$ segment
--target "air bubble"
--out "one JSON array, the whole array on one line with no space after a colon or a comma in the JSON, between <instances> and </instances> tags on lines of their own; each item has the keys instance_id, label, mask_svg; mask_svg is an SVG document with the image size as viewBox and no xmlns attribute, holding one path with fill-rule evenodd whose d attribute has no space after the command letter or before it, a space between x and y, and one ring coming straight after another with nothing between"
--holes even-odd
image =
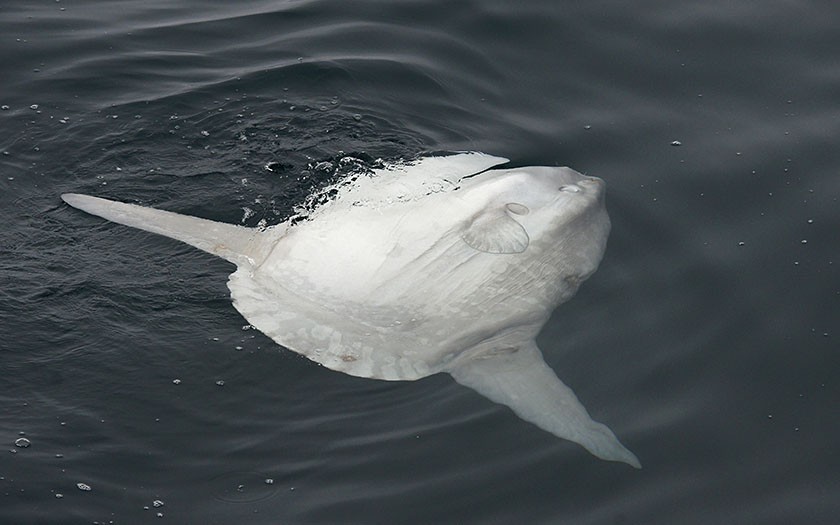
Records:
<instances>
[{"instance_id":1,"label":"air bubble","mask_svg":"<svg viewBox=\"0 0 840 525\"><path fill-rule=\"evenodd\" d=\"M15 441L15 446L19 447L20 448L26 448L30 447L31 443L27 438L20 438Z\"/></svg>"},{"instance_id":2,"label":"air bubble","mask_svg":"<svg viewBox=\"0 0 840 525\"><path fill-rule=\"evenodd\" d=\"M77 488L82 491L90 491L92 490L91 486L88 485L84 483L81 482L76 484Z\"/></svg>"}]
</instances>

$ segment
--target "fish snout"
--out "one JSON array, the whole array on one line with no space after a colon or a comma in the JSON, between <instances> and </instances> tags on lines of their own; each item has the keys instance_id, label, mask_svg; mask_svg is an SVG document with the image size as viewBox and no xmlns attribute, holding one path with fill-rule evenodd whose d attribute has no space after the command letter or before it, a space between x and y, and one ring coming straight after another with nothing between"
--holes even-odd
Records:
<instances>
[{"instance_id":1,"label":"fish snout","mask_svg":"<svg viewBox=\"0 0 840 525\"><path fill-rule=\"evenodd\" d=\"M579 176L577 180L565 182L565 181L558 187L559 191L567 193L579 193L583 192L590 193L600 193L604 191L605 187L605 183L601 178L586 176L578 174Z\"/></svg>"}]
</instances>

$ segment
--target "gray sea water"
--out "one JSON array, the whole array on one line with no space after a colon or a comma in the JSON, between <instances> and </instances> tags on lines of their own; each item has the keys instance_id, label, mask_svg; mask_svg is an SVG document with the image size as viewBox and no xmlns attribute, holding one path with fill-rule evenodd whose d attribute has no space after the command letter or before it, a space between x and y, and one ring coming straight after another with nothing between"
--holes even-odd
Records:
<instances>
[{"instance_id":1,"label":"gray sea water","mask_svg":"<svg viewBox=\"0 0 840 525\"><path fill-rule=\"evenodd\" d=\"M386 1L6 0L0 8L0 480L0 524L129 523L319 523L832 524L840 514L840 202L840 8L834 2L782 0L731 2ZM309 193L338 175L329 163L349 154L369 162L463 149L509 157L514 165L566 165L606 180L613 229L602 266L571 301L559 307L538 340L547 360L598 420L607 423L644 464L642 471L595 459L578 446L551 436L443 375L405 383L369 381L332 372L284 349L254 330L233 309L225 283L231 265L184 245L88 216L61 203L61 192L89 193L234 223L280 223Z\"/></svg>"}]
</instances>

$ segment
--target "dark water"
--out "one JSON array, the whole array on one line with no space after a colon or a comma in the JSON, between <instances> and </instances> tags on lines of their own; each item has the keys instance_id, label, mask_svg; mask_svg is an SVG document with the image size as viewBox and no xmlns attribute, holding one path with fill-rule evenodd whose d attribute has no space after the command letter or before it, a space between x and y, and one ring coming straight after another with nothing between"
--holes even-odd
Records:
<instances>
[{"instance_id":1,"label":"dark water","mask_svg":"<svg viewBox=\"0 0 840 525\"><path fill-rule=\"evenodd\" d=\"M840 271L840 9L831 2L588 2L311 1L5 1L0 9L0 305L0 523L408 523L743 524L835 523L840 510ZM60 203L61 192L91 193L231 222L280 222L306 194L334 174L324 162L350 153L368 161L455 150L478 150L511 158L514 165L566 165L607 180L613 231L602 267L573 300L558 309L539 340L547 359L598 420L606 422L641 459L644 470L598 460L574 444L557 439L441 375L410 383L377 382L336 374L276 346L245 323L231 305L225 285L229 264L180 244L87 216ZM25 432L30 448L13 445Z\"/></svg>"}]
</instances>

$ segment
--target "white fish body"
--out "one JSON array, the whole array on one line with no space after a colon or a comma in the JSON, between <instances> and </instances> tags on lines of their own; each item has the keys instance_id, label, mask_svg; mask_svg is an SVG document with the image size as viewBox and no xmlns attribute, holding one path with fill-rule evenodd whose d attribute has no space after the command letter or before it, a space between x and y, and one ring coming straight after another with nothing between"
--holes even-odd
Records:
<instances>
[{"instance_id":1,"label":"white fish body","mask_svg":"<svg viewBox=\"0 0 840 525\"><path fill-rule=\"evenodd\" d=\"M61 197L70 205L106 219L177 239L233 262L237 267L228 282L234 305L249 323L282 345L329 368L356 376L389 380L415 380L441 371L553 434L577 442L599 458L641 465L604 424L593 421L575 396L546 365L534 339L555 307L574 295L580 283L594 272L602 258L610 226L604 203L604 182L567 168L533 167L488 170L508 160L479 153L462 154L424 158L414 164L380 170L336 188L338 195L298 223L289 221L263 230L222 223L84 195L66 194Z\"/></svg>"}]
</instances>

